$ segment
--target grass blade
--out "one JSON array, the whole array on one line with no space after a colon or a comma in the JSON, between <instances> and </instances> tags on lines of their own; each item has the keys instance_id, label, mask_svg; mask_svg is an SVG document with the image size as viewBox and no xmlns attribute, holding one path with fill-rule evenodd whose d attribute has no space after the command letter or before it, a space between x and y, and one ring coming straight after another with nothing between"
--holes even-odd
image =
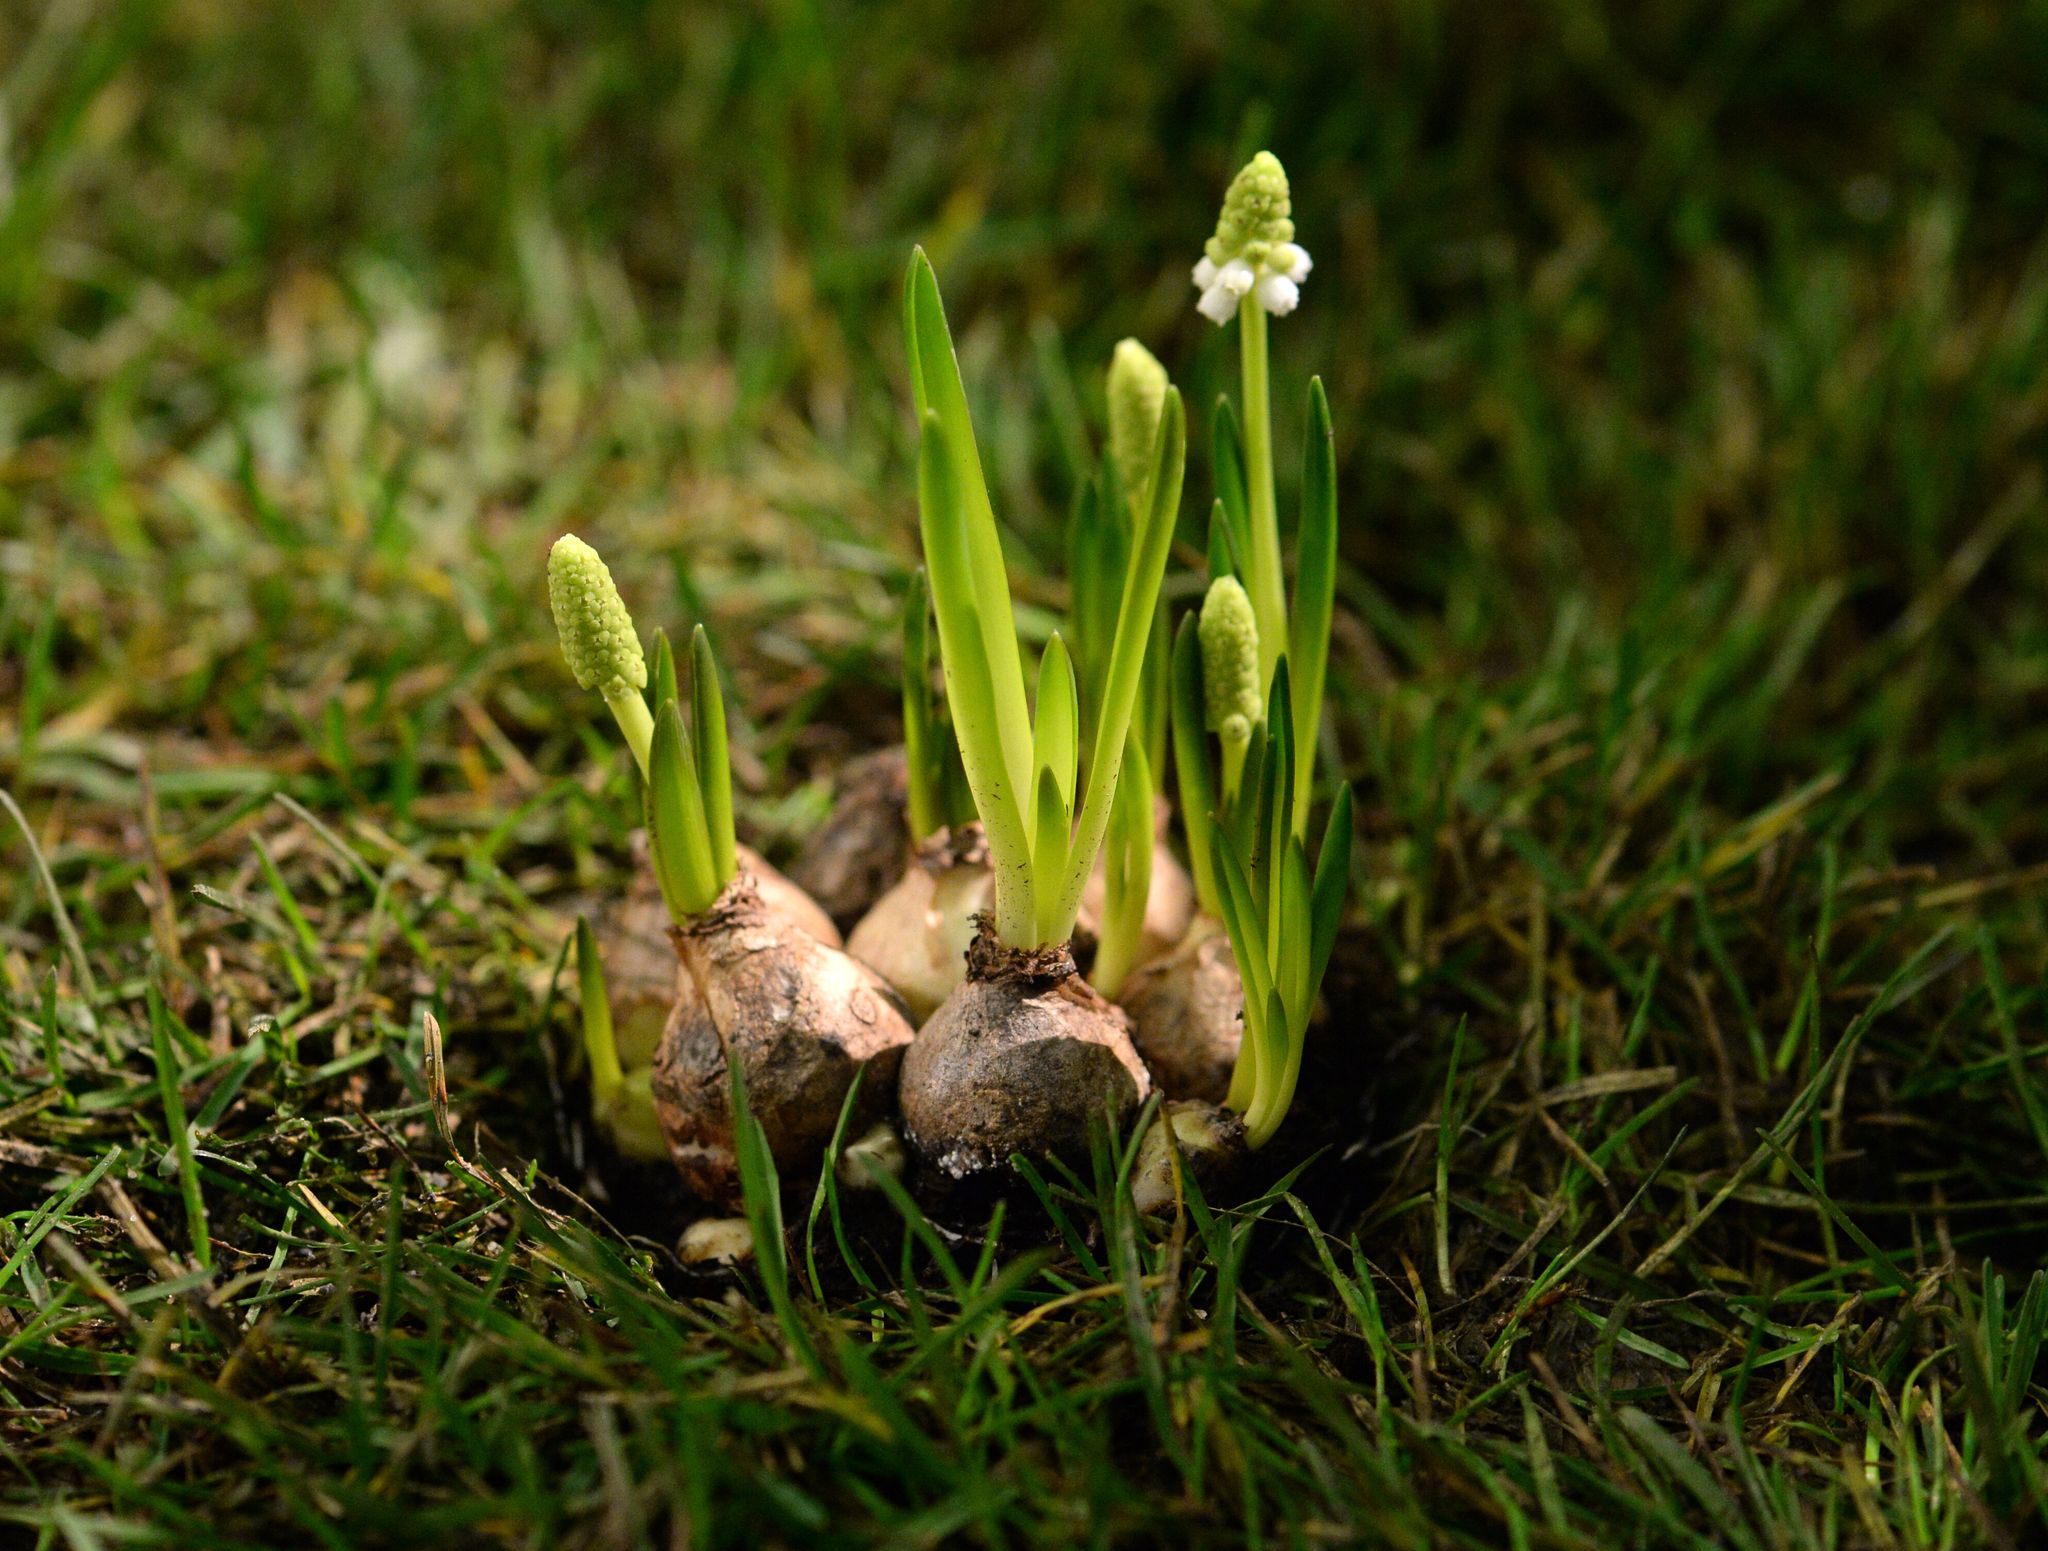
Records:
<instances>
[{"instance_id":1,"label":"grass blade","mask_svg":"<svg viewBox=\"0 0 2048 1551\"><path fill-rule=\"evenodd\" d=\"M171 1033L169 1014L153 978L146 987L146 1002L151 1027L152 1049L169 1142L179 1172L182 1196L194 1257L200 1266L211 1268L212 1257L206 1207L180 1082L180 1068Z\"/></svg>"}]
</instances>

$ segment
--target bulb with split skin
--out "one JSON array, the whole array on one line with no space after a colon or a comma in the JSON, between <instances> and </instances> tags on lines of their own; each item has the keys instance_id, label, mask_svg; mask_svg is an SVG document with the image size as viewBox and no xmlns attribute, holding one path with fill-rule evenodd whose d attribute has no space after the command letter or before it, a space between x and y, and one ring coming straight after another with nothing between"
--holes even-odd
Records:
<instances>
[{"instance_id":1,"label":"bulb with split skin","mask_svg":"<svg viewBox=\"0 0 2048 1551\"><path fill-rule=\"evenodd\" d=\"M945 1181L1001 1180L1014 1157L1085 1159L1091 1128L1103 1118L1125 1125L1153 1090L1151 1078L1132 1043L1128 1018L1077 972L1071 945L1083 893L1108 834L1123 766L1136 742L1129 737L1183 484L1186 414L1177 389L1164 387L1142 504L1118 583L1114 621L1085 729L1074 662L1058 632L1046 642L1029 692L1001 548L935 276L921 251L906 276L906 341L920 429L918 475L920 533L941 657L952 740L988 847L992 902L967 950L964 979L928 1018L904 1055L898 1094L906 1141L927 1169ZM1119 833L1144 845L1152 810L1127 799ZM906 697L914 719L923 696Z\"/></svg>"},{"instance_id":2,"label":"bulb with split skin","mask_svg":"<svg viewBox=\"0 0 2048 1551\"><path fill-rule=\"evenodd\" d=\"M598 910L594 923L605 972L620 1061L628 1073L647 1069L676 999L681 971L670 937L671 916L650 868L644 831L634 836L635 867L627 891ZM735 848L736 860L753 878L764 905L833 949L842 946L837 927L809 895L742 843Z\"/></svg>"},{"instance_id":3,"label":"bulb with split skin","mask_svg":"<svg viewBox=\"0 0 2048 1551\"><path fill-rule=\"evenodd\" d=\"M725 711L719 669L702 625L692 633L686 691L666 636L657 630L652 673L607 567L587 543L565 536L549 556L549 595L566 659L581 685L602 692L643 776L651 869L666 913L676 972L668 1012L652 1054L647 1096L669 1155L691 1192L712 1204L733 1204L740 1194L729 1093L736 1062L779 1168L791 1179L814 1173L857 1074L872 1063L861 1119L881 1119L912 1026L888 985L837 947L837 928L809 898L736 842ZM626 1091L607 1016L602 1037L608 1090ZM601 985L585 980L585 1010L607 1003ZM660 972L642 964L633 973L644 990L661 984ZM654 710L642 697L652 680Z\"/></svg>"},{"instance_id":4,"label":"bulb with split skin","mask_svg":"<svg viewBox=\"0 0 2048 1551\"><path fill-rule=\"evenodd\" d=\"M653 1057L652 1095L671 1159L692 1194L712 1204L732 1205L740 1199L728 1066L741 1062L753 1109L784 1178L814 1177L857 1071L868 1066L856 1122L868 1126L886 1116L899 1062L914 1032L900 1003L880 977L845 953L828 946L767 905L752 876L742 869L708 908L670 930L680 971L677 993Z\"/></svg>"}]
</instances>

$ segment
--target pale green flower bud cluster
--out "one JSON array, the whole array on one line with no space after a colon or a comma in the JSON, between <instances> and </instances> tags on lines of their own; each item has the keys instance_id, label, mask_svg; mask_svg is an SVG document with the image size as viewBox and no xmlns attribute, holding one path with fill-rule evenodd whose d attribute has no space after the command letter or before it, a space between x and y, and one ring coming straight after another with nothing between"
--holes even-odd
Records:
<instances>
[{"instance_id":1,"label":"pale green flower bud cluster","mask_svg":"<svg viewBox=\"0 0 2048 1551\"><path fill-rule=\"evenodd\" d=\"M609 702L646 687L647 671L644 655L630 616L603 559L590 545L573 535L565 535L553 546L548 563L549 601L565 658L580 688L597 690Z\"/></svg>"},{"instance_id":2,"label":"pale green flower bud cluster","mask_svg":"<svg viewBox=\"0 0 2048 1551\"><path fill-rule=\"evenodd\" d=\"M1168 383L1167 369L1135 338L1126 338L1116 345L1109 370L1107 392L1110 447L1128 499L1135 506L1143 505L1151 472L1153 446L1164 407Z\"/></svg>"},{"instance_id":3,"label":"pale green flower bud cluster","mask_svg":"<svg viewBox=\"0 0 2048 1551\"><path fill-rule=\"evenodd\" d=\"M1271 152L1261 150L1238 172L1227 191L1214 235L1205 244L1206 256L1219 267L1240 258L1255 267L1264 265L1276 246L1294 241L1289 182L1283 166Z\"/></svg>"},{"instance_id":4,"label":"pale green flower bud cluster","mask_svg":"<svg viewBox=\"0 0 2048 1551\"><path fill-rule=\"evenodd\" d=\"M1298 305L1299 287L1313 266L1308 252L1295 243L1288 179L1280 161L1269 152L1261 150L1234 178L1226 194L1214 235L1205 244L1204 255L1194 268L1192 279L1200 294L1197 309L1219 325L1230 321L1247 294L1266 312L1284 316Z\"/></svg>"},{"instance_id":5,"label":"pale green flower bud cluster","mask_svg":"<svg viewBox=\"0 0 2048 1551\"><path fill-rule=\"evenodd\" d=\"M1264 712L1259 680L1259 638L1253 606L1243 587L1234 577L1223 576L1211 583L1201 610L1197 630L1201 652L1206 724L1228 750L1241 751L1249 742L1253 728Z\"/></svg>"}]
</instances>

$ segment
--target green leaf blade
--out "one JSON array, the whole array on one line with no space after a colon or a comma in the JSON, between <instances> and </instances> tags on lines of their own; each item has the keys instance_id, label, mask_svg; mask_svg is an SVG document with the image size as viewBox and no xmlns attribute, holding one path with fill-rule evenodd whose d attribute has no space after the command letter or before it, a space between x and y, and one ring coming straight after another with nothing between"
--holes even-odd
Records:
<instances>
[{"instance_id":1,"label":"green leaf blade","mask_svg":"<svg viewBox=\"0 0 2048 1551\"><path fill-rule=\"evenodd\" d=\"M730 757L725 710L717 664L705 628L699 623L692 633L692 715L695 761L715 882L720 889L736 875L737 867Z\"/></svg>"}]
</instances>

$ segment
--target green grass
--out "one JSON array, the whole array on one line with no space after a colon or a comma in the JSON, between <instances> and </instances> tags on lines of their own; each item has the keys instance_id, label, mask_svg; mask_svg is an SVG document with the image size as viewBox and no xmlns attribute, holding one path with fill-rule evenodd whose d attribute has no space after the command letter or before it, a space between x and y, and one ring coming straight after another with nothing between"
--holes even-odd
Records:
<instances>
[{"instance_id":1,"label":"green grass","mask_svg":"<svg viewBox=\"0 0 2048 1551\"><path fill-rule=\"evenodd\" d=\"M1348 1544L1791 1548L2029 1545L2048 1527L2040 1348L2048 1323L2048 512L2044 512L2048 13L2036 4L1386 6L962 8L344 4L332 16L230 0L104 0L0 15L0 780L26 821L0 826L0 1542L51 1546ZM825 811L839 760L893 736L899 597L914 554L914 479L894 288L913 240L940 264L1006 538L1027 631L1053 620L1075 455L1114 339L1142 335L1202 407L1235 364L1184 280L1229 172L1258 143L1287 160L1316 274L1273 340L1283 481L1314 369L1330 386L1343 516L1329 758L1357 782L1363 842L1300 1111L1262 1162L1251 1200L1141 1225L1119 1201L1115 1156L1023 1197L991 1238L952 1238L902 1200L790 1196L787 1273L693 1279L672 1258L682 1210L594 1147L565 956L575 917L629 876L634 773L554 650L540 581L548 540L572 523L606 550L644 624L712 627L726 664L741 831L784 857Z\"/></svg>"}]
</instances>

